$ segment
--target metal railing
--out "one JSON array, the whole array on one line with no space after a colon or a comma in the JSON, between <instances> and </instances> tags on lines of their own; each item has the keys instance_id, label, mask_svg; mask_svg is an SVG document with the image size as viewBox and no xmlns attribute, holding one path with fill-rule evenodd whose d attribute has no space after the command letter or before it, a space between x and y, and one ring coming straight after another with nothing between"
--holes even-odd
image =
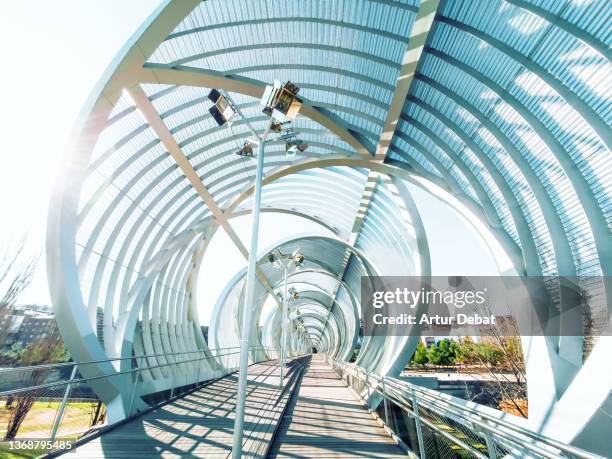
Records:
<instances>
[{"instance_id":1,"label":"metal railing","mask_svg":"<svg viewBox=\"0 0 612 459\"><path fill-rule=\"evenodd\" d=\"M570 458L593 459L602 457L542 435L494 415L493 409L486 407L479 408L473 403L391 377L383 377L355 365L330 359L334 369L361 398L371 406L390 431L421 459L460 458L498 459L504 457L531 458Z\"/></svg>"},{"instance_id":2,"label":"metal railing","mask_svg":"<svg viewBox=\"0 0 612 459\"><path fill-rule=\"evenodd\" d=\"M127 390L124 396L129 397L124 418L129 418L145 408L157 406L183 393L197 388L204 382L220 378L236 371L238 367L239 347L230 347L165 354L154 354L112 359L6 368L0 369L0 457L10 442L27 441L40 447L38 453L43 454L51 451L62 442L72 442L109 425L106 415L106 407L96 394L94 387L105 380ZM253 363L268 360L274 350L262 347L252 347L252 355L258 356ZM102 374L100 368L106 364L112 365L110 374Z\"/></svg>"}]
</instances>

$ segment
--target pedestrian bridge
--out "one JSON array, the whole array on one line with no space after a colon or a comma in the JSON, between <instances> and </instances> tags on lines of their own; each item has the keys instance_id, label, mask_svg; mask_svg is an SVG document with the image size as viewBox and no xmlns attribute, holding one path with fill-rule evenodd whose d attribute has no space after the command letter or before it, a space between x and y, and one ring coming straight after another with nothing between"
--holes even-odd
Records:
<instances>
[{"instance_id":1,"label":"pedestrian bridge","mask_svg":"<svg viewBox=\"0 0 612 459\"><path fill-rule=\"evenodd\" d=\"M358 397L319 355L312 360L308 356L292 360L289 383L284 390L279 389L278 362L267 362L253 365L250 372L245 421L243 455L247 457L405 457L406 453L397 444L374 416L369 413ZM114 457L190 457L223 458L231 457L231 448L237 380L236 375L230 375L199 388L152 411L120 425L78 446L76 451L77 457L97 458Z\"/></svg>"},{"instance_id":2,"label":"pedestrian bridge","mask_svg":"<svg viewBox=\"0 0 612 459\"><path fill-rule=\"evenodd\" d=\"M415 455L422 457L608 457L611 450L612 311L612 175L610 96L610 2L594 0L164 0L112 61L86 103L67 148L49 208L46 253L49 287L59 329L75 363L3 373L6 397L30 392L38 402L31 414L41 426L18 433L80 438L85 433L74 424L88 402L95 406L77 455L240 455L297 457ZM518 333L514 352L524 355L524 364L511 366L526 379L527 419L411 384L400 377L422 337L437 333L413 323L391 331L381 324L367 325L361 280L403 275L427 281L440 274L457 290L457 276L478 255L488 259L494 279L521 284L500 307L506 324L526 319L545 324L540 330ZM204 300L216 283L202 273L220 268L234 252L241 265L212 300ZM244 216L252 216L251 241L237 229ZM222 256L215 258L211 248L220 237L228 241ZM449 269L449 256L465 249L457 269ZM278 362L288 356L292 364L287 374ZM442 334L471 335L449 327ZM265 247L258 246L260 236L274 240ZM544 281L531 291L526 286L539 278ZM530 304L528 314L511 308Z\"/></svg>"},{"instance_id":3,"label":"pedestrian bridge","mask_svg":"<svg viewBox=\"0 0 612 459\"><path fill-rule=\"evenodd\" d=\"M483 458L517 457L522 458L599 458L603 457L534 432L527 422L481 405L412 384L400 379L379 376L354 365L340 362L320 354L291 357L282 387L279 360L272 359L250 364L249 371L241 453L243 457L264 458L374 457ZM87 396L85 390L96 384L96 378L83 378L77 370L71 378L2 392L0 396L28 397L50 405L54 399L62 400L53 416L38 421L26 420L27 429L19 434L14 440L32 441L32 430L39 432L40 440L50 438L54 446L44 451L50 457L66 454L70 457L97 458L149 458L160 457L231 458L238 387L238 373L230 368L212 378L185 386L178 385L146 398L147 404L140 406L134 403L136 390L130 391L130 407L124 419L97 423L88 429L79 423L77 414ZM44 371L49 381L64 368L84 368L91 363L76 365L70 363L2 370L3 380L12 379L24 386L27 379ZM210 357L184 359L182 355L175 364L166 367L174 373L181 365L207 362ZM124 377L137 382L147 368L143 366L127 372ZM61 444L70 441L70 450L64 450Z\"/></svg>"}]
</instances>

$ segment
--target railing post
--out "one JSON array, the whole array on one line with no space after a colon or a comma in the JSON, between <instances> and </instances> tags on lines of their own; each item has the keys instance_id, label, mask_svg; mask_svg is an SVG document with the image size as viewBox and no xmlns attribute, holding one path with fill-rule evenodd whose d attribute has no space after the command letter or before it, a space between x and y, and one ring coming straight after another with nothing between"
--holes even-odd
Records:
<instances>
[{"instance_id":1,"label":"railing post","mask_svg":"<svg viewBox=\"0 0 612 459\"><path fill-rule=\"evenodd\" d=\"M412 395L413 409L415 416L415 424L417 432L417 437L419 448L419 455L420 459L426 459L426 453L424 445L424 441L423 437L422 426L420 418L418 404L416 396L413 392Z\"/></svg>"},{"instance_id":2,"label":"railing post","mask_svg":"<svg viewBox=\"0 0 612 459\"><path fill-rule=\"evenodd\" d=\"M485 437L486 444L489 458L492 459L497 459L497 454L495 444L495 442L492 435L490 431L482 428L482 432Z\"/></svg>"},{"instance_id":3,"label":"railing post","mask_svg":"<svg viewBox=\"0 0 612 459\"><path fill-rule=\"evenodd\" d=\"M135 398L135 394L138 383L139 378L142 365L144 358L143 358L140 365L138 365L138 369L137 370L135 379L132 388L128 410L126 417L130 417L132 413L133 406Z\"/></svg>"},{"instance_id":4,"label":"railing post","mask_svg":"<svg viewBox=\"0 0 612 459\"><path fill-rule=\"evenodd\" d=\"M280 372L279 389L282 389L284 385L285 363L287 352L287 334L286 329L287 313L288 303L287 299L288 291L288 267L283 264L284 272L284 288L282 308L281 336L281 345L280 368Z\"/></svg>"},{"instance_id":5,"label":"railing post","mask_svg":"<svg viewBox=\"0 0 612 459\"><path fill-rule=\"evenodd\" d=\"M137 369L135 380L132 389L130 397L130 401L126 417L130 417L132 413L133 406L135 398L135 394L138 383L138 381L140 374L140 368Z\"/></svg>"},{"instance_id":6,"label":"railing post","mask_svg":"<svg viewBox=\"0 0 612 459\"><path fill-rule=\"evenodd\" d=\"M389 418L387 402L386 389L384 376L382 379L383 403L384 405L385 423L389 428Z\"/></svg>"},{"instance_id":7,"label":"railing post","mask_svg":"<svg viewBox=\"0 0 612 459\"><path fill-rule=\"evenodd\" d=\"M174 392L175 388L174 389L175 381L175 373L173 370L171 380L171 387L170 398L171 400L174 396Z\"/></svg>"},{"instance_id":8,"label":"railing post","mask_svg":"<svg viewBox=\"0 0 612 459\"><path fill-rule=\"evenodd\" d=\"M201 367L203 358L199 358L197 364L197 369L196 384L196 388L199 388L200 380Z\"/></svg>"},{"instance_id":9,"label":"railing post","mask_svg":"<svg viewBox=\"0 0 612 459\"><path fill-rule=\"evenodd\" d=\"M66 387L62 401L59 406L54 421L51 431L50 437L50 441L53 443L54 442L60 427L67 403L72 387L71 381L73 381L76 375L77 369L78 367L76 362L73 367L69 381Z\"/></svg>"}]
</instances>

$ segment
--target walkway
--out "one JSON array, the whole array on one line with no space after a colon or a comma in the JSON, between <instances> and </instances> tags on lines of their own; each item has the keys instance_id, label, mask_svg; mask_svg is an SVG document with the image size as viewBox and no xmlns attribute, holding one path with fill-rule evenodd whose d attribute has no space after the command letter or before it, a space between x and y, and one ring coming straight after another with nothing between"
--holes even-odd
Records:
<instances>
[{"instance_id":1,"label":"walkway","mask_svg":"<svg viewBox=\"0 0 612 459\"><path fill-rule=\"evenodd\" d=\"M250 366L244 437L244 457L272 457L297 459L334 457L357 458L384 458L407 457L325 361L319 356L314 356L303 379L299 380L300 368L308 362L308 358L292 361L289 376L289 388L281 393L278 388L278 362L272 361ZM217 381L133 420L112 429L76 448L75 456L79 458L226 458L231 454L237 375L233 374ZM278 432L272 445L269 444L278 425ZM291 393L297 384L296 393L290 400ZM280 419L289 401L285 415Z\"/></svg>"},{"instance_id":2,"label":"walkway","mask_svg":"<svg viewBox=\"0 0 612 459\"><path fill-rule=\"evenodd\" d=\"M298 389L299 395L293 398L281 425L270 453L271 458L373 458L407 457L404 452L378 423L321 356L315 355Z\"/></svg>"},{"instance_id":3,"label":"walkway","mask_svg":"<svg viewBox=\"0 0 612 459\"><path fill-rule=\"evenodd\" d=\"M231 450L237 380L237 374L233 374L208 385L171 403L158 408L141 417L117 427L77 447L75 455L71 453L65 457L92 458L186 458L190 457L207 458L227 458ZM280 394L278 387L278 361L270 361L250 366L245 418L244 443L244 457L260 457L264 455L280 418L296 379L292 377L290 389ZM294 361L289 377L294 375L299 362Z\"/></svg>"}]
</instances>

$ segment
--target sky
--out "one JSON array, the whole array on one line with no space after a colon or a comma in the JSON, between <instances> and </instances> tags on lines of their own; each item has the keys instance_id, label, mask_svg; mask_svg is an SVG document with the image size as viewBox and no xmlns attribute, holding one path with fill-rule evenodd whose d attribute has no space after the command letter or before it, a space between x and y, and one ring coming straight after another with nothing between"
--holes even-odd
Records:
<instances>
[{"instance_id":1,"label":"sky","mask_svg":"<svg viewBox=\"0 0 612 459\"><path fill-rule=\"evenodd\" d=\"M41 255L33 283L20 299L20 303L49 304L44 255L47 209L54 180L61 175L61 156L72 126L89 93L112 59L141 24L159 4L159 0L106 0L102 1L66 0L21 0L3 3L0 18L1 68L2 82L0 86L2 145L0 152L0 250L27 234L28 255ZM416 192L416 200L429 235L434 274L488 274L494 268L483 245L447 207L423 193ZM218 231L206 254L200 276L199 300L201 321L206 324L214 302L228 280L246 263L222 231ZM279 239L295 233L321 232L320 228L311 222L293 217L264 215L262 225L267 230L259 236L261 250ZM250 233L250 216L233 219L232 223L247 247ZM455 228L454 238L448 238L448 228Z\"/></svg>"},{"instance_id":2,"label":"sky","mask_svg":"<svg viewBox=\"0 0 612 459\"><path fill-rule=\"evenodd\" d=\"M2 133L2 147L0 151L0 248L15 243L26 233L30 256L41 256L33 283L20 299L21 303L49 304L44 257L44 247L48 201L68 136L80 110L93 87L115 55L139 26L159 4L159 0L54 0L21 0L3 2L0 17L0 73L2 80L0 87L0 129Z\"/></svg>"}]
</instances>

